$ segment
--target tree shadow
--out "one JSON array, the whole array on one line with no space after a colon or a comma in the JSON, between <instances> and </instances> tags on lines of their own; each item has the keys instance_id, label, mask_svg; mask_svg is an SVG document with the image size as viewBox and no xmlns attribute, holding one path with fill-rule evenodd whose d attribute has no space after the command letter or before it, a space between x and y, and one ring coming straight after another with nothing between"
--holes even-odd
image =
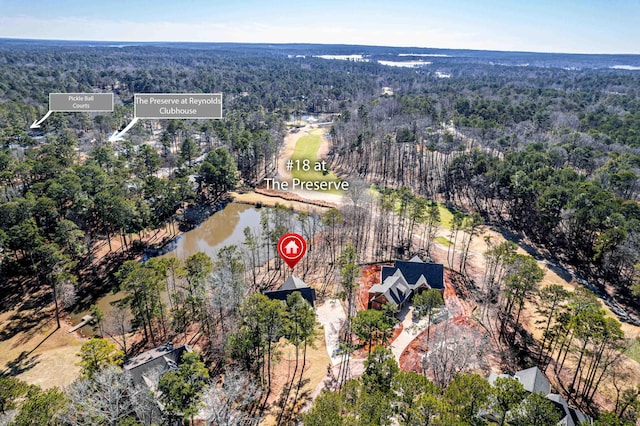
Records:
<instances>
[{"instance_id":1,"label":"tree shadow","mask_svg":"<svg viewBox=\"0 0 640 426\"><path fill-rule=\"evenodd\" d=\"M412 304L408 303L403 306L403 307L400 311L396 313L396 317L400 322L404 321L406 317L411 310L412 308ZM415 319L415 314L414 317Z\"/></svg>"},{"instance_id":2,"label":"tree shadow","mask_svg":"<svg viewBox=\"0 0 640 426\"><path fill-rule=\"evenodd\" d=\"M41 362L39 360L40 355L31 356L32 350L31 352L23 351L18 356L17 358L13 360L6 363L6 368L0 372L0 377L11 376L15 376L23 373L31 369Z\"/></svg>"},{"instance_id":3,"label":"tree shadow","mask_svg":"<svg viewBox=\"0 0 640 426\"><path fill-rule=\"evenodd\" d=\"M523 236L520 234L512 231L503 227L493 228L493 229L502 235L506 240L511 241L515 243L526 252L530 255L537 259L544 257L540 252L538 248L524 241Z\"/></svg>"},{"instance_id":4,"label":"tree shadow","mask_svg":"<svg viewBox=\"0 0 640 426\"><path fill-rule=\"evenodd\" d=\"M565 281L567 282L571 282L574 278L570 271L556 263L550 262L545 262L546 266L553 272Z\"/></svg>"},{"instance_id":5,"label":"tree shadow","mask_svg":"<svg viewBox=\"0 0 640 426\"><path fill-rule=\"evenodd\" d=\"M31 282L34 278L29 278L29 274L32 273L30 269L22 266L21 262L13 260L7 263L3 262L0 266L0 313L4 313L13 309L21 303L25 297L25 289L32 288Z\"/></svg>"},{"instance_id":6,"label":"tree shadow","mask_svg":"<svg viewBox=\"0 0 640 426\"><path fill-rule=\"evenodd\" d=\"M78 269L78 273L82 280L82 284L78 286L77 299L73 309L73 313L79 313L88 310L96 301L110 293L116 294L120 289L117 282L114 277L114 274L126 260L132 260L135 256L129 252L124 253L118 252L114 252L105 254L97 263L89 263Z\"/></svg>"},{"instance_id":7,"label":"tree shadow","mask_svg":"<svg viewBox=\"0 0 640 426\"><path fill-rule=\"evenodd\" d=\"M20 304L24 296L19 290L20 290L19 286L15 285L11 285L4 283L0 288L0 313L3 313L9 311Z\"/></svg>"},{"instance_id":8,"label":"tree shadow","mask_svg":"<svg viewBox=\"0 0 640 426\"><path fill-rule=\"evenodd\" d=\"M146 349L149 342L143 339L139 340L141 341L133 342L127 342L127 346L128 351L126 356L125 359L135 356L140 353L144 351Z\"/></svg>"},{"instance_id":9,"label":"tree shadow","mask_svg":"<svg viewBox=\"0 0 640 426\"><path fill-rule=\"evenodd\" d=\"M297 397L293 404L288 411L286 419L290 423L311 400L311 389L303 390L300 390L309 383L311 379L305 378L297 384L297 388L296 392L298 392Z\"/></svg>"},{"instance_id":10,"label":"tree shadow","mask_svg":"<svg viewBox=\"0 0 640 426\"><path fill-rule=\"evenodd\" d=\"M21 344L30 339L33 334L39 330L38 326L41 325L43 320L49 316L49 314L46 310L39 308L34 310L30 310L26 309L21 309L9 318L7 324L0 333L0 341L8 340L20 333L23 332L29 331L29 335L24 337L18 344Z\"/></svg>"},{"instance_id":11,"label":"tree shadow","mask_svg":"<svg viewBox=\"0 0 640 426\"><path fill-rule=\"evenodd\" d=\"M16 348L16 347L24 345L30 341L34 336L47 326L47 322L41 323L36 324L31 328L27 331L25 331L23 335L12 344L12 348Z\"/></svg>"},{"instance_id":12,"label":"tree shadow","mask_svg":"<svg viewBox=\"0 0 640 426\"><path fill-rule=\"evenodd\" d=\"M295 416L311 399L310 397L311 391L307 390L301 391L301 389L309 383L311 379L305 378L301 380L293 380L284 387L278 399L271 404L271 411L278 411L279 413L276 417L281 420L277 424L290 424L291 421Z\"/></svg>"},{"instance_id":13,"label":"tree shadow","mask_svg":"<svg viewBox=\"0 0 640 426\"><path fill-rule=\"evenodd\" d=\"M54 334L61 329L56 327L33 348L29 351L23 350L17 358L4 364L6 368L0 371L0 377L9 376L15 376L34 368L39 362L40 354L35 355L31 355Z\"/></svg>"},{"instance_id":14,"label":"tree shadow","mask_svg":"<svg viewBox=\"0 0 640 426\"><path fill-rule=\"evenodd\" d=\"M36 345L27 355L30 355L35 351L45 342L54 334L59 330L62 330L58 327L57 327L54 329Z\"/></svg>"}]
</instances>

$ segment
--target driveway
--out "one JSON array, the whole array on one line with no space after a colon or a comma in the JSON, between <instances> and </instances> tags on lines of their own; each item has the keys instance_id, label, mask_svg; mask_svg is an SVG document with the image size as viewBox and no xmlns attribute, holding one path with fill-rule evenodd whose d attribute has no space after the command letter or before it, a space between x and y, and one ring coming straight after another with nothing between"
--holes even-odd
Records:
<instances>
[{"instance_id":1,"label":"driveway","mask_svg":"<svg viewBox=\"0 0 640 426\"><path fill-rule=\"evenodd\" d=\"M346 313L342 306L342 303L336 299L329 299L331 300L326 300L324 304L316 308L317 319L324 327L326 347L329 356L331 360L332 365L337 365L342 361L342 357L337 354L339 345L339 333L342 326L346 320Z\"/></svg>"},{"instance_id":2,"label":"driveway","mask_svg":"<svg viewBox=\"0 0 640 426\"><path fill-rule=\"evenodd\" d=\"M413 321L414 308L411 305L405 315L403 311L404 317L402 321L403 329L402 331L389 347L398 363L400 362L400 357L403 352L418 335L421 332L427 328L428 320L426 317L417 322L417 323Z\"/></svg>"}]
</instances>

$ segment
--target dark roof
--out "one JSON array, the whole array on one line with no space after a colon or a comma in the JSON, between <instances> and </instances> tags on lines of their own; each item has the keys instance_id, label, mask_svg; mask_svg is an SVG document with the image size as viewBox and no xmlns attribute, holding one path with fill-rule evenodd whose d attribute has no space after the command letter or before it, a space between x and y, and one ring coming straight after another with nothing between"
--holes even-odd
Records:
<instances>
[{"instance_id":1,"label":"dark roof","mask_svg":"<svg viewBox=\"0 0 640 426\"><path fill-rule=\"evenodd\" d=\"M576 426L583 422L591 422L591 418L578 410L569 406L566 400L560 394L551 393L551 385L541 371L536 367L532 367L528 369L516 372L513 377L521 382L525 390L532 392L536 392L544 396L552 402L559 413L561 418L557 425L566 426ZM499 374L491 373L487 379L492 386L498 377L512 377L505 374ZM494 414L488 411L481 415L488 419L496 421Z\"/></svg>"},{"instance_id":2,"label":"dark roof","mask_svg":"<svg viewBox=\"0 0 640 426\"><path fill-rule=\"evenodd\" d=\"M415 258L410 261L395 261L393 268L385 265L382 269L382 274L381 278L382 282L388 277L394 274L398 268L400 269L408 284L413 285L419 280L420 276L424 276L430 288L442 290L444 289L444 266L440 264L425 262L418 262Z\"/></svg>"},{"instance_id":3,"label":"dark roof","mask_svg":"<svg viewBox=\"0 0 640 426\"><path fill-rule=\"evenodd\" d=\"M396 305L399 305L405 301L409 292L402 291L400 288L394 286L389 289L388 293L384 293L390 295L393 301Z\"/></svg>"},{"instance_id":4,"label":"dark roof","mask_svg":"<svg viewBox=\"0 0 640 426\"><path fill-rule=\"evenodd\" d=\"M268 291L264 292L264 295L271 299L275 300L279 300L286 301L289 295L295 292L299 292L305 300L307 300L312 306L316 306L315 305L316 294L314 289L307 287L307 288L291 290L282 290Z\"/></svg>"},{"instance_id":5,"label":"dark roof","mask_svg":"<svg viewBox=\"0 0 640 426\"><path fill-rule=\"evenodd\" d=\"M554 405L560 416L560 420L558 424L565 426L576 426L571 421L569 413L569 408L566 402L560 395L556 394L549 394L547 397Z\"/></svg>"},{"instance_id":6,"label":"dark roof","mask_svg":"<svg viewBox=\"0 0 640 426\"><path fill-rule=\"evenodd\" d=\"M185 345L174 347L170 342L159 347L142 353L125 361L123 365L123 369L131 373L134 383L139 384L144 383L144 375L154 369L158 369L163 373L173 369L177 369L179 363L182 356L185 352L191 352L190 346Z\"/></svg>"},{"instance_id":7,"label":"dark roof","mask_svg":"<svg viewBox=\"0 0 640 426\"><path fill-rule=\"evenodd\" d=\"M314 289L310 287L300 279L292 275L276 290L263 292L264 295L271 299L286 301L287 297L294 292L299 292L303 298L309 302L313 306L315 306L316 294Z\"/></svg>"},{"instance_id":8,"label":"dark roof","mask_svg":"<svg viewBox=\"0 0 640 426\"><path fill-rule=\"evenodd\" d=\"M583 422L591 422L591 418L580 411L572 407L569 407L570 414L572 419L577 426Z\"/></svg>"}]
</instances>

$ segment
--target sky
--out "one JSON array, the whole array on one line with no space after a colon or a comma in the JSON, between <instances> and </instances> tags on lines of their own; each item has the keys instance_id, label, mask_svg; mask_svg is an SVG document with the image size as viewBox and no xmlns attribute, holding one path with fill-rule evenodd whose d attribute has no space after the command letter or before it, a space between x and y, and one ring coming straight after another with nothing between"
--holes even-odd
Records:
<instances>
[{"instance_id":1,"label":"sky","mask_svg":"<svg viewBox=\"0 0 640 426\"><path fill-rule=\"evenodd\" d=\"M298 0L158 0L152 1L116 0L0 0L0 38L58 39L64 40L224 42L357 44L368 45L546 52L581 53L640 53L640 0L411 0L341 0L304 1Z\"/></svg>"}]
</instances>

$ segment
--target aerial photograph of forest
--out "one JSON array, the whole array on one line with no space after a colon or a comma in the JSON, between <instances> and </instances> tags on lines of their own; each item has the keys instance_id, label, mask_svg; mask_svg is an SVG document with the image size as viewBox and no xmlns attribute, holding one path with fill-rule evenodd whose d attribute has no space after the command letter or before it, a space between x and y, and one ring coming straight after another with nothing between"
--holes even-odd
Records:
<instances>
[{"instance_id":1,"label":"aerial photograph of forest","mask_svg":"<svg viewBox=\"0 0 640 426\"><path fill-rule=\"evenodd\" d=\"M634 1L400 1L185 1L0 0L0 425L388 426L631 426L640 424L640 2Z\"/></svg>"}]
</instances>

